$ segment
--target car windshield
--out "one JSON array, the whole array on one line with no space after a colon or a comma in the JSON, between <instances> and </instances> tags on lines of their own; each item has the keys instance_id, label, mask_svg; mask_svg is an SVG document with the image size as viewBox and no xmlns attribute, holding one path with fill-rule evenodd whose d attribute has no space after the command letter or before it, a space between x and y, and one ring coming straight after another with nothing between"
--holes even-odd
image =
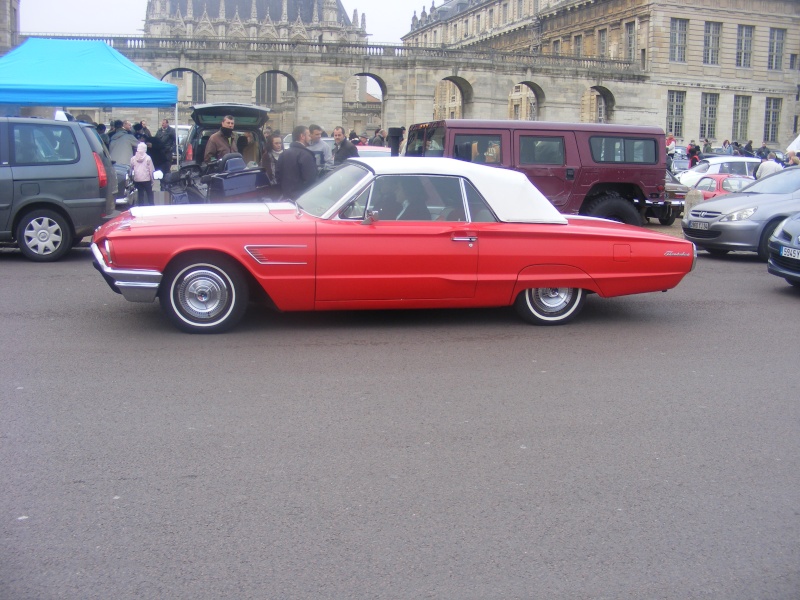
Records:
<instances>
[{"instance_id":1,"label":"car windshield","mask_svg":"<svg viewBox=\"0 0 800 600\"><path fill-rule=\"evenodd\" d=\"M365 167L355 164L345 164L331 172L328 176L318 182L298 198L297 205L304 211L316 217L321 217L341 199L362 182L371 173Z\"/></svg>"},{"instance_id":2,"label":"car windshield","mask_svg":"<svg viewBox=\"0 0 800 600\"><path fill-rule=\"evenodd\" d=\"M743 192L765 194L788 194L800 190L800 169L792 168L754 182L750 185L745 187L741 190Z\"/></svg>"}]
</instances>

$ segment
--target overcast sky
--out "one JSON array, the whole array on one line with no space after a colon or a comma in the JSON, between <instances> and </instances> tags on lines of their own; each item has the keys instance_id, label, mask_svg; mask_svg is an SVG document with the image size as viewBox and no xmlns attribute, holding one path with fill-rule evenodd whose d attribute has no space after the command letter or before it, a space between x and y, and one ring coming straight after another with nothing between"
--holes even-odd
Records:
<instances>
[{"instance_id":1,"label":"overcast sky","mask_svg":"<svg viewBox=\"0 0 800 600\"><path fill-rule=\"evenodd\" d=\"M22 0L20 8L21 30L25 33L75 33L136 34L142 32L147 0L79 0L70 3L73 8L66 10L64 0ZM350 18L354 9L366 14L367 33L371 34L370 40L374 42L400 43L400 37L409 32L413 12L421 13L422 7L430 8L430 1L420 0L341 0ZM195 6L202 6L203 0L195 0ZM442 4L444 0L436 0L437 7Z\"/></svg>"}]
</instances>

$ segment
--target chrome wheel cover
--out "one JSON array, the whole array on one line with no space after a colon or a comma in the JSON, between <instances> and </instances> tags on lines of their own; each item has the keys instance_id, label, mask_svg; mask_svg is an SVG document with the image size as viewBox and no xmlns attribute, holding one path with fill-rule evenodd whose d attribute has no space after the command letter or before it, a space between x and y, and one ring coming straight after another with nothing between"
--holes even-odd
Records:
<instances>
[{"instance_id":1,"label":"chrome wheel cover","mask_svg":"<svg viewBox=\"0 0 800 600\"><path fill-rule=\"evenodd\" d=\"M574 288L537 288L528 290L529 300L537 312L548 314L558 313L568 307L573 298L574 292Z\"/></svg>"},{"instance_id":2,"label":"chrome wheel cover","mask_svg":"<svg viewBox=\"0 0 800 600\"><path fill-rule=\"evenodd\" d=\"M23 243L34 253L38 255L45 256L53 253L61 246L63 239L63 233L59 224L55 221L47 217L37 217L29 222L25 228L24 233L24 239Z\"/></svg>"},{"instance_id":3,"label":"chrome wheel cover","mask_svg":"<svg viewBox=\"0 0 800 600\"><path fill-rule=\"evenodd\" d=\"M187 269L188 273L184 276L183 274L176 278L172 296L174 302L178 303L179 312L185 320L194 324L214 324L229 313L233 305L231 300L233 296L232 282L223 274L207 268L197 268L196 265Z\"/></svg>"}]
</instances>

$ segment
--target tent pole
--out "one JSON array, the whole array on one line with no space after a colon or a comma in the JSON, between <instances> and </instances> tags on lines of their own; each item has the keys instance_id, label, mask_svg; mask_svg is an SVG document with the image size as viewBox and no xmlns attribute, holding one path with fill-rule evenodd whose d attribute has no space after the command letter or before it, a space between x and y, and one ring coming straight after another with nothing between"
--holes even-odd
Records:
<instances>
[{"instance_id":1,"label":"tent pole","mask_svg":"<svg viewBox=\"0 0 800 600\"><path fill-rule=\"evenodd\" d=\"M178 113L178 102L176 102L175 107L175 144L177 165L179 169L181 160L179 144Z\"/></svg>"}]
</instances>

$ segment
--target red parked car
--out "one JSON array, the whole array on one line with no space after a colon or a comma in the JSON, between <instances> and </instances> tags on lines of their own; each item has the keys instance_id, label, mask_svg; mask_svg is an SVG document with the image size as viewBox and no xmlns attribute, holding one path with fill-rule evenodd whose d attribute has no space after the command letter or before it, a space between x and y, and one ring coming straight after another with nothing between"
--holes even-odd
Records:
<instances>
[{"instance_id":1,"label":"red parked car","mask_svg":"<svg viewBox=\"0 0 800 600\"><path fill-rule=\"evenodd\" d=\"M708 175L704 175L693 187L701 192L704 200L708 200L729 193L740 191L755 180L753 177L733 174L712 174Z\"/></svg>"},{"instance_id":2,"label":"red parked car","mask_svg":"<svg viewBox=\"0 0 800 600\"><path fill-rule=\"evenodd\" d=\"M521 173L441 158L357 158L348 161L292 203L268 203L135 207L96 230L92 246L95 263L113 289L130 301L151 302L156 299L176 327L189 332L219 332L234 326L243 317L252 291L263 291L273 306L282 311L514 306L524 320L547 325L566 323L578 314L588 293L608 297L672 289L693 268L696 255L692 242L597 218L562 215Z\"/></svg>"}]
</instances>

